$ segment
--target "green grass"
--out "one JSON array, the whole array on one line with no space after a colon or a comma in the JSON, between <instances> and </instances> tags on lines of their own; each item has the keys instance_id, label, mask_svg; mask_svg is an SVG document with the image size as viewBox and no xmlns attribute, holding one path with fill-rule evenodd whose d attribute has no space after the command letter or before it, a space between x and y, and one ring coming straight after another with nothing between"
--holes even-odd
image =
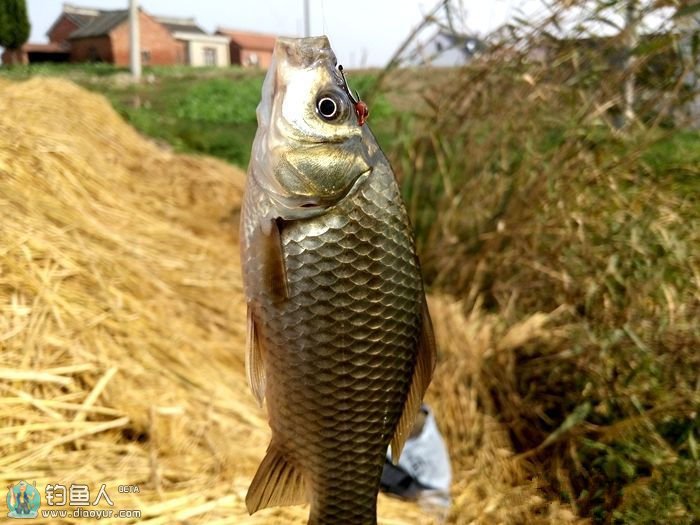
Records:
<instances>
[{"instance_id":1,"label":"green grass","mask_svg":"<svg viewBox=\"0 0 700 525\"><path fill-rule=\"evenodd\" d=\"M227 78L211 78L203 82L186 78L159 80L154 84L138 88L138 93L113 91L109 95L118 110L141 131L148 135L162 139L184 152L196 152L213 155L244 167L248 161L253 138L256 130L255 109L263 77L258 76L237 81Z\"/></svg>"},{"instance_id":2,"label":"green grass","mask_svg":"<svg viewBox=\"0 0 700 525\"><path fill-rule=\"evenodd\" d=\"M120 113L144 134L160 139L172 145L177 151L202 153L216 156L243 167L247 165L256 128L255 110L259 99L263 76L261 72L231 68L224 70L184 71L146 71L144 76L150 80L139 85L96 82L92 79L80 82L89 88L106 94Z\"/></svg>"},{"instance_id":3,"label":"green grass","mask_svg":"<svg viewBox=\"0 0 700 525\"><path fill-rule=\"evenodd\" d=\"M57 63L55 64L47 63L45 64L19 65L10 67L6 66L0 67L0 76L17 80L22 80L30 78L34 76L57 76L68 77L75 80L87 77L110 77L120 73L127 73L127 68L118 68L112 65L100 63L90 64L81 64Z\"/></svg>"}]
</instances>

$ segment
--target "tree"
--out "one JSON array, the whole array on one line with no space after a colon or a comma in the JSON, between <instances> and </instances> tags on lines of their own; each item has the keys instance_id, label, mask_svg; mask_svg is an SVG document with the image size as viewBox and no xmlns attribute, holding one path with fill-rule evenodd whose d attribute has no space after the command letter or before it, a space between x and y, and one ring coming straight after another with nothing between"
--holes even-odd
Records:
<instances>
[{"instance_id":1,"label":"tree","mask_svg":"<svg viewBox=\"0 0 700 525\"><path fill-rule=\"evenodd\" d=\"M691 99L688 104L686 109L688 115L696 127L700 121L700 2L696 2L691 5L686 6L678 11L676 23L682 35L681 48L681 52L684 62L685 70L688 72L686 76L686 85L691 94Z\"/></svg>"},{"instance_id":2,"label":"tree","mask_svg":"<svg viewBox=\"0 0 700 525\"><path fill-rule=\"evenodd\" d=\"M571 26L578 37L600 38L606 35L612 37L619 59L614 60L613 68L619 75L621 82L618 108L619 113L614 120L619 127L626 127L635 122L639 122L637 112L640 96L640 88L637 84L638 76L643 67L664 47L668 48L677 35L674 31L674 26L678 29L678 23L674 20L700 11L700 1L696 0L556 0L549 2L543 0L552 10L565 17L567 13L573 13ZM651 41L656 36L656 42Z\"/></svg>"},{"instance_id":3,"label":"tree","mask_svg":"<svg viewBox=\"0 0 700 525\"><path fill-rule=\"evenodd\" d=\"M3 0L0 3L0 45L6 48L9 58L8 62L12 64L22 63L21 47L28 39L31 27L28 17L25 0Z\"/></svg>"},{"instance_id":4,"label":"tree","mask_svg":"<svg viewBox=\"0 0 700 525\"><path fill-rule=\"evenodd\" d=\"M637 118L635 108L637 95L636 80L638 63L645 58L644 53L640 51L640 31L643 27L645 19L654 19L659 29L663 28L670 33L673 25L683 33L682 40L691 40L691 30L685 29L679 21L692 22L692 15L700 11L700 2L696 0L584 0L581 4L593 4L590 21L601 23L602 25L616 28L621 36L622 49L625 59L621 65L624 76L622 95L622 126L628 126ZM690 77L697 67L693 61L696 56L691 55L690 71L685 74ZM681 49L680 62L689 60L684 54L685 49ZM681 42L681 46L689 47L686 42ZM615 20L616 13L622 21Z\"/></svg>"}]
</instances>

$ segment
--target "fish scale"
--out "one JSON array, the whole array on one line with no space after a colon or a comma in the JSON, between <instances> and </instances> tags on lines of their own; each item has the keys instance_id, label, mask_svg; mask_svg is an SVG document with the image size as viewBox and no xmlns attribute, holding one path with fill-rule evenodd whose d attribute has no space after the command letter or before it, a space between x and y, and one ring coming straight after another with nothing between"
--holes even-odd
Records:
<instances>
[{"instance_id":1,"label":"fish scale","mask_svg":"<svg viewBox=\"0 0 700 525\"><path fill-rule=\"evenodd\" d=\"M415 349L420 323L422 279L413 254L413 241L404 208L400 204L393 174L382 168L374 170L360 189L325 215L309 221L296 221L282 228L281 236L289 287L289 300L279 303L264 295L253 297L265 322L261 335L264 347L270 349L266 396L274 440L309 477L319 499L312 507L311 524L375 523L376 494L388 440L400 416L415 360ZM250 188L247 193L246 207L265 207L265 195ZM246 274L260 272L259 261L245 260ZM324 513L314 516L313 509L321 507ZM248 216L259 215L250 210Z\"/></svg>"},{"instance_id":2,"label":"fish scale","mask_svg":"<svg viewBox=\"0 0 700 525\"><path fill-rule=\"evenodd\" d=\"M246 503L251 512L270 506L310 502L310 525L376 525L376 500L388 443L400 450L434 368L434 343L410 224L392 169L363 120L345 112L341 125L327 126L328 143L318 142L323 135L308 126L323 125L313 106L300 99L310 97L349 96L339 90L334 56L325 37L305 39L279 39L263 90L263 100L258 109L259 128L255 140L242 213L242 259L249 316L247 365L249 381L258 400L266 399L272 440L249 490ZM297 106L284 103L287 97L299 102L299 118L295 113ZM309 88L297 83L311 79Z\"/></svg>"}]
</instances>

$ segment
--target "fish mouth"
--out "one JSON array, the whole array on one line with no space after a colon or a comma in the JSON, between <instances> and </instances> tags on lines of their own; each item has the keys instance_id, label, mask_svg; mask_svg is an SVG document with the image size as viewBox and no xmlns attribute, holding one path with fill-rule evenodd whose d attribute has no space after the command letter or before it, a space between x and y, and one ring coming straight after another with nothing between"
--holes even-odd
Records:
<instances>
[{"instance_id":1,"label":"fish mouth","mask_svg":"<svg viewBox=\"0 0 700 525\"><path fill-rule=\"evenodd\" d=\"M273 192L269 192L270 198L279 206L278 210L280 218L286 220L298 220L312 218L320 215L328 211L345 199L355 194L369 177L374 168L370 167L368 169L360 173L354 181L347 188L335 195L328 197L321 198L306 196L287 196L278 194Z\"/></svg>"},{"instance_id":2,"label":"fish mouth","mask_svg":"<svg viewBox=\"0 0 700 525\"><path fill-rule=\"evenodd\" d=\"M304 68L310 68L320 62L331 61L336 63L336 58L331 48L329 40L326 36L317 36L315 37L296 38L280 37L276 39L274 50L275 55L282 57L295 67Z\"/></svg>"}]
</instances>

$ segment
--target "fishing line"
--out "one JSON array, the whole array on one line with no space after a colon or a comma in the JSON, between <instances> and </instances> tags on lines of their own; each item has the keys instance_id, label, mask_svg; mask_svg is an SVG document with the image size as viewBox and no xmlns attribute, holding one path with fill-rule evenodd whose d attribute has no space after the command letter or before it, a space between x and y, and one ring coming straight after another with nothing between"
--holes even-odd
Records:
<instances>
[{"instance_id":1,"label":"fishing line","mask_svg":"<svg viewBox=\"0 0 700 525\"><path fill-rule=\"evenodd\" d=\"M322 23L323 34L325 35L329 34L327 32L326 26L325 5L325 1L321 0Z\"/></svg>"}]
</instances>

